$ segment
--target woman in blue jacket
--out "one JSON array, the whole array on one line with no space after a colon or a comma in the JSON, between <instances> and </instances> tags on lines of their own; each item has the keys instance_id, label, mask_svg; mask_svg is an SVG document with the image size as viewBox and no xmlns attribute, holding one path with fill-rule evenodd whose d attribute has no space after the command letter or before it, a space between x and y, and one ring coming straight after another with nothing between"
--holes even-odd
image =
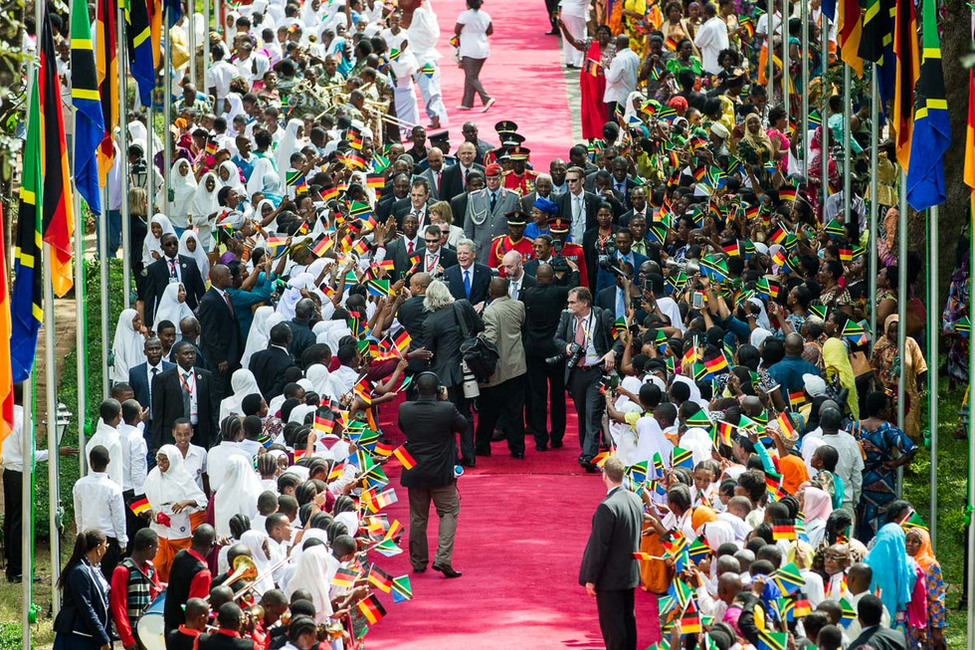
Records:
<instances>
[{"instance_id":1,"label":"woman in blue jacket","mask_svg":"<svg viewBox=\"0 0 975 650\"><path fill-rule=\"evenodd\" d=\"M109 596L109 586L98 566L107 549L107 539L101 531L89 530L78 534L72 554L59 578L57 586L62 592L62 607L54 622L55 637L54 650L109 650L112 646L110 634Z\"/></svg>"}]
</instances>

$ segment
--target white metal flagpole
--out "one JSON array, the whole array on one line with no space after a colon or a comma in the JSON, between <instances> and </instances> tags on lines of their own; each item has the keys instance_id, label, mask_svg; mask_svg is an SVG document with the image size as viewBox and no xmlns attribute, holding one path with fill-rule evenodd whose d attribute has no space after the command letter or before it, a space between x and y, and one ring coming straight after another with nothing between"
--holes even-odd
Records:
<instances>
[{"instance_id":1,"label":"white metal flagpole","mask_svg":"<svg viewBox=\"0 0 975 650\"><path fill-rule=\"evenodd\" d=\"M23 383L23 413L21 446L22 468L21 519L21 562L23 606L21 619L22 649L27 650L31 649L30 626L30 613L32 597L33 573L33 489L35 437L34 429L32 380L34 376L29 376Z\"/></svg>"},{"instance_id":2,"label":"white metal flagpole","mask_svg":"<svg viewBox=\"0 0 975 650\"><path fill-rule=\"evenodd\" d=\"M54 293L52 279L52 248L50 244L43 244L44 268L44 293L45 371L47 422L46 427L48 451L50 551L52 584L56 583L60 572L60 541L57 522L60 503L59 492L59 462L58 450L59 446L57 422L57 379L55 369L55 336ZM56 589L52 589L52 609L55 616L59 610L61 603L60 592Z\"/></svg>"},{"instance_id":3,"label":"white metal flagpole","mask_svg":"<svg viewBox=\"0 0 975 650\"><path fill-rule=\"evenodd\" d=\"M936 366L939 358L939 329L938 324L940 312L938 308L938 290L939 286L938 267L940 253L938 226L939 206L934 206L930 209L928 222L930 231L929 241L928 296L928 357ZM929 393L928 397L930 448L930 512L928 522L932 548L936 548L937 536L937 515L938 503L937 484L939 407L938 400L939 372L929 372Z\"/></svg>"},{"instance_id":4,"label":"white metal flagpole","mask_svg":"<svg viewBox=\"0 0 975 650\"><path fill-rule=\"evenodd\" d=\"M127 60L128 54L125 17L123 4L119 2L119 13L117 21L117 43L119 99L120 105L119 116L121 157L115 164L121 164L120 177L121 208L120 213L123 257L126 261L123 265L123 287L122 291L123 305L126 310L130 307L130 291L131 281L129 264L127 263L127 240L129 221L128 186L129 168L128 155L128 127L129 123L127 85L129 67Z\"/></svg>"}]
</instances>

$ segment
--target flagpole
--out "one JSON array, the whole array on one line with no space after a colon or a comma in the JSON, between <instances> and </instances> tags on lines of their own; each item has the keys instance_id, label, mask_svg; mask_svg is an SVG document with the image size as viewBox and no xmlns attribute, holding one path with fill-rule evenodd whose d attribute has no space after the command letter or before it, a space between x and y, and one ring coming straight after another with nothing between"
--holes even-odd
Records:
<instances>
[{"instance_id":1,"label":"flagpole","mask_svg":"<svg viewBox=\"0 0 975 650\"><path fill-rule=\"evenodd\" d=\"M897 348L902 357L906 346L906 316L908 295L907 286L907 259L908 255L907 224L907 213L908 209L906 191L906 175L902 167L899 171L899 195L898 246L898 317ZM904 432L905 426L905 375L901 372L898 379L897 422L900 429ZM903 466L898 466L897 471L896 495L901 495L903 486Z\"/></svg>"},{"instance_id":2,"label":"flagpole","mask_svg":"<svg viewBox=\"0 0 975 650\"><path fill-rule=\"evenodd\" d=\"M783 2L782 18L781 18L782 62L781 66L782 72L782 96L783 100L782 104L787 116L787 121L791 121L791 103L789 95L790 84L789 71L790 66L789 45L789 22L788 18L789 8L789 2Z\"/></svg>"},{"instance_id":3,"label":"flagpole","mask_svg":"<svg viewBox=\"0 0 975 650\"><path fill-rule=\"evenodd\" d=\"M74 214L78 216L78 224L74 239L75 261L75 281L74 285L75 295L76 338L76 372L77 408L79 415L78 433L79 449L85 449L86 433L84 429L84 415L87 411L87 374L85 370L85 362L87 354L87 341L85 323L86 315L85 245L82 223L81 197L76 184L76 149L72 146L72 198L74 209ZM79 465L80 476L84 477L86 473L86 457L81 453ZM74 124L73 133L77 133L77 110L72 111ZM107 218L107 205L103 205L101 219Z\"/></svg>"},{"instance_id":4,"label":"flagpole","mask_svg":"<svg viewBox=\"0 0 975 650\"><path fill-rule=\"evenodd\" d=\"M870 173L871 177L870 190L870 219L869 226L870 230L868 239L869 245L869 278L876 278L879 271L878 266L878 253L876 244L878 217L878 176L879 154L879 88L878 79L879 67L875 62L871 69L871 136ZM871 310L870 311L870 322L871 334L877 341L877 286L875 281L868 282Z\"/></svg>"},{"instance_id":5,"label":"flagpole","mask_svg":"<svg viewBox=\"0 0 975 650\"><path fill-rule=\"evenodd\" d=\"M153 98L147 108L147 132L148 130L146 163L147 165L147 211L150 213L147 216L147 222L155 213L153 206L156 200L156 195L154 180L154 157L155 153L153 149L155 133L154 126L154 96L155 84L152 94ZM126 266L128 269L128 262Z\"/></svg>"},{"instance_id":6,"label":"flagpole","mask_svg":"<svg viewBox=\"0 0 975 650\"><path fill-rule=\"evenodd\" d=\"M801 109L802 113L800 123L802 131L802 175L807 178L810 170L808 164L810 152L809 123L809 91L810 77L808 53L809 49L809 10L808 3L804 1L800 3L801 35Z\"/></svg>"},{"instance_id":7,"label":"flagpole","mask_svg":"<svg viewBox=\"0 0 975 650\"><path fill-rule=\"evenodd\" d=\"M928 295L928 358L932 359L934 364L938 364L939 354L939 331L938 322L940 311L937 307L939 282L938 273L940 251L938 226L939 206L935 205L930 208L928 221L930 232L929 242ZM928 372L929 388L928 402L929 412L930 458L930 498L929 531L932 547L936 549L937 535L937 510L938 506L937 479L939 411L938 398L938 388L939 372Z\"/></svg>"},{"instance_id":8,"label":"flagpole","mask_svg":"<svg viewBox=\"0 0 975 650\"><path fill-rule=\"evenodd\" d=\"M170 10L168 4L164 4L163 22L166 33L164 52L164 96L163 100L164 124L163 154L164 158L163 171L163 186L164 194L163 205L168 205L170 185L170 171L172 163L172 136L171 132L172 112L172 50L169 26Z\"/></svg>"},{"instance_id":9,"label":"flagpole","mask_svg":"<svg viewBox=\"0 0 975 650\"><path fill-rule=\"evenodd\" d=\"M774 24L774 0L767 0L766 5L767 16L768 18L767 24L766 45L768 72L767 87L767 105L774 105L774 48L773 44Z\"/></svg>"},{"instance_id":10,"label":"flagpole","mask_svg":"<svg viewBox=\"0 0 975 650\"><path fill-rule=\"evenodd\" d=\"M120 170L120 180L121 208L120 213L122 236L123 259L127 262L123 265L123 276L122 289L123 305L126 310L130 307L130 292L129 288L131 283L130 270L127 260L128 247L126 243L129 228L128 181L129 174L128 149L128 126L129 122L127 90L128 68L125 61L128 54L126 34L126 24L123 6L120 2L118 8L117 31L118 44L117 49L119 66L118 83L119 87L120 141L121 156L119 162L122 166ZM151 141L151 130L149 138Z\"/></svg>"},{"instance_id":11,"label":"flagpole","mask_svg":"<svg viewBox=\"0 0 975 650\"><path fill-rule=\"evenodd\" d=\"M968 480L966 512L967 516L967 547L966 551L970 564L975 555L975 526L972 521L972 511L967 509L975 505L975 400L971 394L972 380L972 369L975 369L975 345L969 338L969 387L968 412L969 416L968 431ZM970 566L966 576L967 586L967 636L969 649L975 642L975 600L972 596L975 592L975 573ZM975 266L975 235L970 229L970 237L968 278L971 283ZM970 196L969 211L975 209L975 196ZM975 31L975 8L972 14L973 33ZM975 226L975 220L971 221Z\"/></svg>"},{"instance_id":12,"label":"flagpole","mask_svg":"<svg viewBox=\"0 0 975 650\"><path fill-rule=\"evenodd\" d=\"M202 48L204 84L205 85L206 76L210 68L209 36L210 28L211 5L210 0L204 0L203 5L204 15L203 23L205 27ZM193 51L192 55L194 59L196 54Z\"/></svg>"},{"instance_id":13,"label":"flagpole","mask_svg":"<svg viewBox=\"0 0 975 650\"><path fill-rule=\"evenodd\" d=\"M197 82L196 67L196 46L195 23L195 0L187 0L188 26L188 44L190 56L189 74L190 82L195 87Z\"/></svg>"},{"instance_id":14,"label":"flagpole","mask_svg":"<svg viewBox=\"0 0 975 650\"><path fill-rule=\"evenodd\" d=\"M844 221L848 223L853 220L850 214L851 202L851 138L852 104L851 96L852 84L851 66L843 63L844 76L843 83L844 87L843 114L844 125L843 132L843 199Z\"/></svg>"},{"instance_id":15,"label":"flagpole","mask_svg":"<svg viewBox=\"0 0 975 650\"><path fill-rule=\"evenodd\" d=\"M48 448L50 555L51 563L51 584L55 585L60 574L60 542L57 524L57 514L60 503L57 413L57 381L55 369L55 335L54 294L52 278L52 246L45 243L43 256L45 272L44 283L45 379L47 418L46 428ZM61 603L60 591L52 588L52 616L56 616L60 609ZM101 223L106 223L102 218Z\"/></svg>"},{"instance_id":16,"label":"flagpole","mask_svg":"<svg viewBox=\"0 0 975 650\"><path fill-rule=\"evenodd\" d=\"M33 507L34 445L35 436L33 422L33 406L32 375L23 382L23 413L21 449L22 465L21 522L21 545L22 593L23 602L21 621L22 649L30 650L31 646L30 613L32 597L33 571Z\"/></svg>"},{"instance_id":17,"label":"flagpole","mask_svg":"<svg viewBox=\"0 0 975 650\"><path fill-rule=\"evenodd\" d=\"M110 353L108 292L108 267L106 215L103 211L103 218L98 219L98 252L99 258L100 314L102 355L101 355L103 399L108 398L110 391L110 380L108 368L108 357ZM107 183L103 193L102 206L109 206Z\"/></svg>"},{"instance_id":18,"label":"flagpole","mask_svg":"<svg viewBox=\"0 0 975 650\"><path fill-rule=\"evenodd\" d=\"M829 194L829 176L828 172L830 156L829 151L828 105L829 95L826 80L828 69L829 19L820 7L821 35L821 99L820 128L821 132L822 196L823 215L825 215L825 207Z\"/></svg>"}]
</instances>

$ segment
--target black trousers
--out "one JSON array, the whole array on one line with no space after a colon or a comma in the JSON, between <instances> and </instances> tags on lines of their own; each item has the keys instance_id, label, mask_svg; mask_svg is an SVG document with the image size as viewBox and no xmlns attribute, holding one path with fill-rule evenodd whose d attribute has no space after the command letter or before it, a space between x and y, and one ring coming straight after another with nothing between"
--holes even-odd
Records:
<instances>
[{"instance_id":1,"label":"black trousers","mask_svg":"<svg viewBox=\"0 0 975 650\"><path fill-rule=\"evenodd\" d=\"M20 472L4 469L2 478L4 502L3 536L6 577L10 580L22 575L22 506L21 508L23 474Z\"/></svg>"},{"instance_id":2,"label":"black trousers","mask_svg":"<svg viewBox=\"0 0 975 650\"><path fill-rule=\"evenodd\" d=\"M559 8L559 4L558 0L545 0L546 9L549 15L549 19L552 27L552 29L557 29L557 17Z\"/></svg>"},{"instance_id":3,"label":"black trousers","mask_svg":"<svg viewBox=\"0 0 975 650\"><path fill-rule=\"evenodd\" d=\"M634 588L625 590L597 591L596 600L600 626L606 650L635 650L637 643L637 638L634 608Z\"/></svg>"},{"instance_id":4,"label":"black trousers","mask_svg":"<svg viewBox=\"0 0 975 650\"><path fill-rule=\"evenodd\" d=\"M128 490L123 493L123 498L126 508L126 530L130 543L126 553L124 554L125 558L130 556L134 547L134 543L135 534L140 530L149 526L145 518L135 515L129 506L134 502L141 499L141 495L137 497L132 490Z\"/></svg>"},{"instance_id":5,"label":"black trousers","mask_svg":"<svg viewBox=\"0 0 975 650\"><path fill-rule=\"evenodd\" d=\"M464 397L463 388L461 384L448 387L448 400L453 403L461 414L467 421L468 427L465 433L461 434L460 439L460 451L462 459L473 462L475 460L474 423L473 416L471 412L471 400Z\"/></svg>"},{"instance_id":6,"label":"black trousers","mask_svg":"<svg viewBox=\"0 0 975 650\"><path fill-rule=\"evenodd\" d=\"M493 387L480 389L481 394L478 401L479 407L475 441L477 451L483 455L491 454L491 438L500 417L510 425L505 430L509 451L512 453L523 454L525 449L523 428L510 426L511 423L521 418L523 410L524 386L524 375L520 375Z\"/></svg>"},{"instance_id":7,"label":"black trousers","mask_svg":"<svg viewBox=\"0 0 975 650\"><path fill-rule=\"evenodd\" d=\"M113 537L107 537L108 548L101 561L100 566L102 572L108 582L111 582L112 573L122 558L122 550L117 539Z\"/></svg>"},{"instance_id":8,"label":"black trousers","mask_svg":"<svg viewBox=\"0 0 975 650\"><path fill-rule=\"evenodd\" d=\"M582 458L587 462L597 455L601 436L602 419L605 409L605 400L599 392L600 381L602 377L601 365L595 365L588 368L573 368L570 374L568 387L573 399L578 418L580 445L582 449Z\"/></svg>"},{"instance_id":9,"label":"black trousers","mask_svg":"<svg viewBox=\"0 0 975 650\"><path fill-rule=\"evenodd\" d=\"M543 445L549 442L560 443L564 436L566 425L566 398L564 374L564 363L550 365L545 363L544 358L527 357L527 376L531 400L531 406L528 412L528 426L535 438L536 445ZM550 413L551 429L547 428L547 417Z\"/></svg>"}]
</instances>

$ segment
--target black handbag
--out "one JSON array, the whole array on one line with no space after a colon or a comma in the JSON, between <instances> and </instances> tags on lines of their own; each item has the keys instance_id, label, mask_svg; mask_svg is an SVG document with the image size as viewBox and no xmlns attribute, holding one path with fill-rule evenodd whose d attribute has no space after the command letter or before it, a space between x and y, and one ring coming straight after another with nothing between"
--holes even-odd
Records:
<instances>
[{"instance_id":1,"label":"black handbag","mask_svg":"<svg viewBox=\"0 0 975 650\"><path fill-rule=\"evenodd\" d=\"M487 382L495 371L499 358L499 352L494 344L478 337L470 335L470 330L464 317L460 313L456 302L453 306L454 314L462 335L460 350L461 355L468 368L479 383Z\"/></svg>"}]
</instances>

